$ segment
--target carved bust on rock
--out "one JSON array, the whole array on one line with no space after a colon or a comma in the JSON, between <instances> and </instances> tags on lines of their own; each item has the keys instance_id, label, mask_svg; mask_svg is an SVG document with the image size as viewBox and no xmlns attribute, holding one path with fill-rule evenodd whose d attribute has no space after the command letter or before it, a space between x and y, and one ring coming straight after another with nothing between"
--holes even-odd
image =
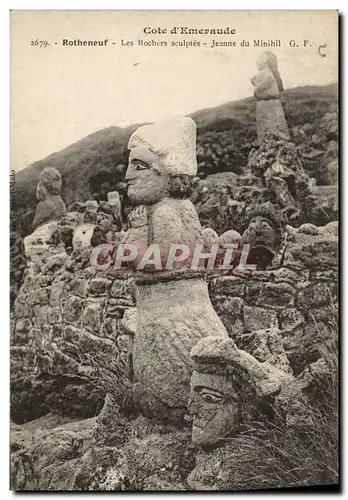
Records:
<instances>
[{"instance_id":1,"label":"carved bust on rock","mask_svg":"<svg viewBox=\"0 0 348 500\"><path fill-rule=\"evenodd\" d=\"M284 90L282 81L278 70L277 59L274 53L270 51L265 51L259 57L256 63L258 72L251 80L252 83L255 88L254 95L257 101L256 106L256 121L258 141L261 143L267 133L271 133L283 139L289 139L289 132L280 98L280 93Z\"/></svg>"},{"instance_id":2,"label":"carved bust on rock","mask_svg":"<svg viewBox=\"0 0 348 500\"><path fill-rule=\"evenodd\" d=\"M192 193L191 180L197 172L195 148L196 132L196 126L193 120L189 118L179 118L140 127L134 132L129 141L128 147L130 151L128 167L126 173L126 179L128 183L128 197L136 207L136 218L132 212L129 216L130 232L127 241L137 241L146 245L154 243L162 244L177 243L189 244L197 241L201 236L201 228L197 213L192 203L187 198Z\"/></svg>"},{"instance_id":3,"label":"carved bust on rock","mask_svg":"<svg viewBox=\"0 0 348 500\"><path fill-rule=\"evenodd\" d=\"M38 202L34 219L32 225L34 229L49 221L61 219L66 213L66 207L61 197L62 180L61 175L57 169L51 167L47 167L42 171L39 182L37 186L36 195Z\"/></svg>"}]
</instances>

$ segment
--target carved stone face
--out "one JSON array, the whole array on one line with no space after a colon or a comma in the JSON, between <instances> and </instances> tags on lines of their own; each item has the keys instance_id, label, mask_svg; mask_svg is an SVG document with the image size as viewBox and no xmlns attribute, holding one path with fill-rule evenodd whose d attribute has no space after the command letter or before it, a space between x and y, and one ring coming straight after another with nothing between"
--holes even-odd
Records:
<instances>
[{"instance_id":1,"label":"carved stone face","mask_svg":"<svg viewBox=\"0 0 348 500\"><path fill-rule=\"evenodd\" d=\"M250 221L247 229L243 234L242 238L243 244L249 244L252 246L261 245L272 249L276 246L277 238L277 233L269 219L263 216L254 216Z\"/></svg>"},{"instance_id":2,"label":"carved stone face","mask_svg":"<svg viewBox=\"0 0 348 500\"><path fill-rule=\"evenodd\" d=\"M223 375L210 374L193 371L191 382L191 391L189 405L189 411L193 416L192 437L192 441L195 445L203 447L210 447L218 444L226 438L236 433L241 423L242 418L241 405L240 399L234 390L228 377Z\"/></svg>"},{"instance_id":3,"label":"carved stone face","mask_svg":"<svg viewBox=\"0 0 348 500\"><path fill-rule=\"evenodd\" d=\"M143 204L148 205L152 205L169 195L169 182L168 175L164 172L160 174L160 170L153 167L158 164L159 160L157 156L145 148L135 148L130 151L128 167L126 173L126 179L128 183L128 189L127 193L130 200L137 205Z\"/></svg>"},{"instance_id":4,"label":"carved stone face","mask_svg":"<svg viewBox=\"0 0 348 500\"><path fill-rule=\"evenodd\" d=\"M249 225L242 237L242 244L250 244L250 247L248 259L248 263L252 264L256 264L258 270L265 270L271 265L276 253L278 245L278 234L271 221L266 216L255 216L250 220Z\"/></svg>"},{"instance_id":5,"label":"carved stone face","mask_svg":"<svg viewBox=\"0 0 348 500\"><path fill-rule=\"evenodd\" d=\"M262 53L259 57L256 62L257 69L260 70L261 70L268 65L268 59L267 54Z\"/></svg>"}]
</instances>

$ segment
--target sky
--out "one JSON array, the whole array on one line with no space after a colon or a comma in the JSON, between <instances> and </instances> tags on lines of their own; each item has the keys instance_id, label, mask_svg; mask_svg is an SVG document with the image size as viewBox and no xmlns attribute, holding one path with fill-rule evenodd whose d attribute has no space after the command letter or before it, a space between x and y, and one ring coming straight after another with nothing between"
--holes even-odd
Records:
<instances>
[{"instance_id":1,"label":"sky","mask_svg":"<svg viewBox=\"0 0 348 500\"><path fill-rule=\"evenodd\" d=\"M197 110L250 96L254 91L249 79L256 73L255 61L264 48L253 47L253 40L281 40L281 47L271 48L277 56L279 69L285 88L307 85L321 85L337 82L337 19L335 11L151 11L13 11L11 15L11 168L17 171L67 146L93 132L109 126L125 126L135 123L156 121L174 115L191 113ZM229 28L237 30L234 35L198 35L144 34L144 28L171 30L174 25L195 28ZM108 40L107 46L85 47L61 45L63 40ZM185 41L207 43L198 47L171 47L171 41ZM167 41L168 47L140 47L137 41ZM210 47L213 41L236 41L236 47ZM35 46L35 39L51 44L46 47ZM251 42L249 47L240 45L243 39ZM121 45L122 41L132 41L134 45ZM295 40L295 47L290 47L289 40ZM321 50L323 57L318 52L319 46L323 46ZM304 47L304 40L310 43Z\"/></svg>"}]
</instances>

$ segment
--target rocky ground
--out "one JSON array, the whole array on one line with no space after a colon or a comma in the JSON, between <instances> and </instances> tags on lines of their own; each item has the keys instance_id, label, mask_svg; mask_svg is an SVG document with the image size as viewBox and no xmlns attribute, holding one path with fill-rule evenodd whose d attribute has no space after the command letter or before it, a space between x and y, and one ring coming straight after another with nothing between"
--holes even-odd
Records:
<instances>
[{"instance_id":1,"label":"rocky ground","mask_svg":"<svg viewBox=\"0 0 348 500\"><path fill-rule=\"evenodd\" d=\"M22 425L11 424L11 485L18 491L170 491L241 490L334 484L338 483L337 454L338 439L337 386L337 377L332 377L328 360L322 359L307 368L297 379L303 390L311 394L313 399L304 421L296 423L285 430L283 426L259 423L245 428L239 435L216 450L197 450L191 443L189 424L181 429L139 416L131 418L125 417L115 408L104 409L97 418L75 420L65 417L50 414ZM318 397L322 400L323 396L327 398L323 404L318 405ZM335 356L332 350L329 354L332 362Z\"/></svg>"}]
</instances>

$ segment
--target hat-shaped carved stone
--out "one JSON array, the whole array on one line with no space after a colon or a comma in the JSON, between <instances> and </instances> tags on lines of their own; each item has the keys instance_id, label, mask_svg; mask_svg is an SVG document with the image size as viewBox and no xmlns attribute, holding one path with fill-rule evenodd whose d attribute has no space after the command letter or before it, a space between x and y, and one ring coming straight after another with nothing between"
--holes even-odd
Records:
<instances>
[{"instance_id":1,"label":"hat-shaped carved stone","mask_svg":"<svg viewBox=\"0 0 348 500\"><path fill-rule=\"evenodd\" d=\"M199 372L214 373L223 373L236 381L236 388L243 387L244 383L253 386L258 397L265 398L278 394L282 384L290 377L273 366L266 362L262 363L260 362L250 354L238 348L232 339L217 337L206 337L202 339L192 348L190 356L194 363L194 370Z\"/></svg>"},{"instance_id":2,"label":"hat-shaped carved stone","mask_svg":"<svg viewBox=\"0 0 348 500\"><path fill-rule=\"evenodd\" d=\"M128 149L135 154L137 149L142 150L147 149L159 157L161 167L170 175L174 176L187 175L193 177L197 174L196 147L196 124L190 117L181 117L169 120L156 122L155 124L147 125L139 127L132 135L129 140Z\"/></svg>"}]
</instances>

